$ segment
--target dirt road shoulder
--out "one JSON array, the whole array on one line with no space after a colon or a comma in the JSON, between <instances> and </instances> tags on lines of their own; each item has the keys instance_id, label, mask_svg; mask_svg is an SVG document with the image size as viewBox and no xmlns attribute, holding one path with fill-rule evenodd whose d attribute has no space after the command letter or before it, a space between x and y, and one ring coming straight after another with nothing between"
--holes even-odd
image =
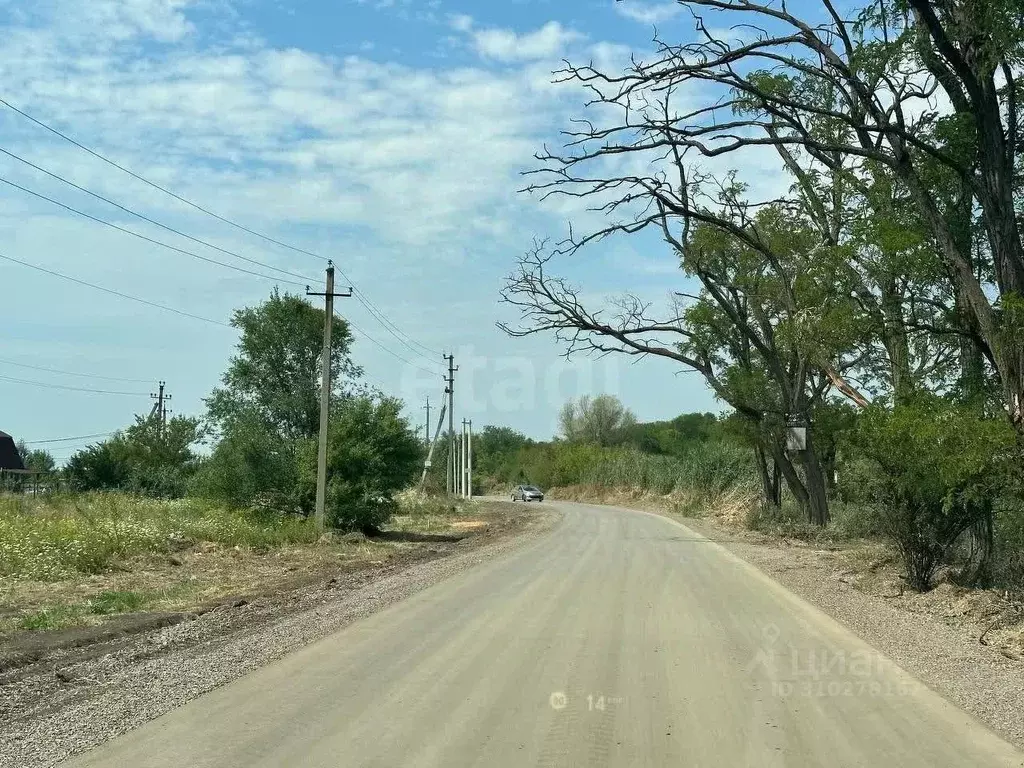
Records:
<instances>
[{"instance_id":1,"label":"dirt road shoulder","mask_svg":"<svg viewBox=\"0 0 1024 768\"><path fill-rule=\"evenodd\" d=\"M299 587L232 603L176 623L83 646L56 650L41 661L0 672L0 766L14 768L50 767L69 755L81 752L162 714L208 691L482 561L498 557L544 534L558 521L550 510L489 503L489 524L458 542L425 543L417 556L358 571L342 572Z\"/></svg>"}]
</instances>

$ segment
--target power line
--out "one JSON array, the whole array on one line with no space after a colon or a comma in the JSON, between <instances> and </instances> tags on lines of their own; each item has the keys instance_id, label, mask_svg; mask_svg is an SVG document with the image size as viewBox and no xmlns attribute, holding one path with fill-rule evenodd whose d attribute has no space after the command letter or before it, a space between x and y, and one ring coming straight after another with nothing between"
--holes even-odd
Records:
<instances>
[{"instance_id":1,"label":"power line","mask_svg":"<svg viewBox=\"0 0 1024 768\"><path fill-rule=\"evenodd\" d=\"M426 350L430 349L421 345L410 338L411 344L400 336L401 331L392 323L374 309L357 293L356 297L379 323L395 338L415 355L429 359L428 355L412 346L414 344Z\"/></svg>"},{"instance_id":2,"label":"power line","mask_svg":"<svg viewBox=\"0 0 1024 768\"><path fill-rule=\"evenodd\" d=\"M99 160L119 170L133 178L219 221L265 241L303 255L325 262L327 258L303 248L277 239L260 231L248 227L215 212L135 172L76 140L70 136L25 112L4 99L0 97L0 103L33 123L84 151ZM383 313L360 291L354 287L353 291L356 297L372 313L379 313L380 318L384 318ZM438 350L434 350L416 341L399 329L394 324L386 321L400 333L432 356L438 354ZM338 274L351 285L351 279L339 267Z\"/></svg>"},{"instance_id":3,"label":"power line","mask_svg":"<svg viewBox=\"0 0 1024 768\"><path fill-rule=\"evenodd\" d=\"M4 364L51 373L54 373L120 382L137 383L150 383L152 380L143 380L130 378L106 376L95 374L75 372L52 368L31 365L0 358L0 364Z\"/></svg>"},{"instance_id":4,"label":"power line","mask_svg":"<svg viewBox=\"0 0 1024 768\"><path fill-rule=\"evenodd\" d=\"M360 333L362 337L370 341L395 358L419 370L432 375L437 375L441 372L429 370L423 367L395 352L373 337L368 334L361 328L350 320L346 319L347 324Z\"/></svg>"},{"instance_id":5,"label":"power line","mask_svg":"<svg viewBox=\"0 0 1024 768\"><path fill-rule=\"evenodd\" d=\"M213 264L275 282L306 286L305 284L292 280L285 280L274 276L261 273L204 256L155 239L79 210L40 193L27 188L0 176L0 182L90 220L158 246Z\"/></svg>"},{"instance_id":6,"label":"power line","mask_svg":"<svg viewBox=\"0 0 1024 768\"><path fill-rule=\"evenodd\" d=\"M105 433L97 433L79 436L58 438L32 441L23 441L28 445L38 445L56 443L70 442L95 438L112 436L115 432L107 432Z\"/></svg>"},{"instance_id":7,"label":"power line","mask_svg":"<svg viewBox=\"0 0 1024 768\"><path fill-rule=\"evenodd\" d=\"M98 285L24 261L0 254L0 259L17 264L87 287L142 304L215 325L232 328L229 324L191 313L124 293Z\"/></svg>"},{"instance_id":8,"label":"power line","mask_svg":"<svg viewBox=\"0 0 1024 768\"><path fill-rule=\"evenodd\" d=\"M0 152L50 177L117 208L146 222L194 242L251 264L309 282L310 278L242 255L186 233L149 217L95 192L79 185L51 171L0 147Z\"/></svg>"},{"instance_id":9,"label":"power line","mask_svg":"<svg viewBox=\"0 0 1024 768\"><path fill-rule=\"evenodd\" d=\"M307 255L322 261L328 260L317 254L275 239L258 231L251 229L218 214L148 179L123 166L14 106L0 97L0 103L39 126L81 149L96 158L112 166L134 178L209 216L229 225L279 246Z\"/></svg>"},{"instance_id":10,"label":"power line","mask_svg":"<svg viewBox=\"0 0 1024 768\"><path fill-rule=\"evenodd\" d=\"M85 388L54 384L39 381L27 380L4 376L0 376L0 381L5 381L22 384L62 390L77 391L98 394L120 395L127 396L145 396L149 393L116 391Z\"/></svg>"}]
</instances>

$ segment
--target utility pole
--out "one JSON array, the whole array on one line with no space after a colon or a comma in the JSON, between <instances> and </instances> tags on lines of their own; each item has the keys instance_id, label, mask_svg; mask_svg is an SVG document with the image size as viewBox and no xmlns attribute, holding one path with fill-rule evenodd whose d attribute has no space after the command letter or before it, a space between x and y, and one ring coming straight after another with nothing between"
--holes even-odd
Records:
<instances>
[{"instance_id":1,"label":"utility pole","mask_svg":"<svg viewBox=\"0 0 1024 768\"><path fill-rule=\"evenodd\" d=\"M323 296L325 300L324 344L321 358L322 372L321 403L320 414L315 515L316 527L322 531L325 526L325 510L327 447L331 388L331 335L334 312L334 297L349 297L353 294L351 287L344 293L334 293L334 269L333 262L329 260L326 272L326 285L324 293L311 292L308 285L306 289L306 296Z\"/></svg>"},{"instance_id":2,"label":"utility pole","mask_svg":"<svg viewBox=\"0 0 1024 768\"><path fill-rule=\"evenodd\" d=\"M461 481L462 496L468 498L470 495L467 482L468 468L468 431L467 427L468 421L463 418L462 425L462 445L460 471Z\"/></svg>"},{"instance_id":3,"label":"utility pole","mask_svg":"<svg viewBox=\"0 0 1024 768\"><path fill-rule=\"evenodd\" d=\"M464 498L466 495L466 487L465 483L466 477L465 469L466 457L466 436L465 427L464 425L461 438L460 447L460 471L459 475L460 479L460 495Z\"/></svg>"},{"instance_id":4,"label":"utility pole","mask_svg":"<svg viewBox=\"0 0 1024 768\"><path fill-rule=\"evenodd\" d=\"M150 413L150 417L157 417L159 421L159 430L160 438L163 439L165 435L167 416L168 410L166 405L167 401L172 400L172 395L164 393L166 384L164 381L158 381L158 393L151 393L151 398L156 401Z\"/></svg>"},{"instance_id":5,"label":"utility pole","mask_svg":"<svg viewBox=\"0 0 1024 768\"><path fill-rule=\"evenodd\" d=\"M448 361L448 374L445 379L446 383L445 391L448 398L447 408L448 414L448 438L449 442L447 482L447 492L449 496L455 494L455 474L456 462L455 451L456 447L453 412L454 408L454 375L458 368L454 363L454 355L443 355L443 359Z\"/></svg>"},{"instance_id":6,"label":"utility pole","mask_svg":"<svg viewBox=\"0 0 1024 768\"><path fill-rule=\"evenodd\" d=\"M426 403L425 408L426 412L425 427L425 445L429 448L431 443L430 436L430 409L429 394L426 398Z\"/></svg>"},{"instance_id":7,"label":"utility pole","mask_svg":"<svg viewBox=\"0 0 1024 768\"><path fill-rule=\"evenodd\" d=\"M473 496L472 475L473 462L472 443L472 420L468 420L468 426L467 449L467 498L471 500Z\"/></svg>"},{"instance_id":8,"label":"utility pole","mask_svg":"<svg viewBox=\"0 0 1024 768\"><path fill-rule=\"evenodd\" d=\"M426 478L428 471L432 465L432 459L443 424L446 411L446 403L442 400L441 410L434 436L429 448L426 460L425 460L421 478L420 487L424 487Z\"/></svg>"}]
</instances>

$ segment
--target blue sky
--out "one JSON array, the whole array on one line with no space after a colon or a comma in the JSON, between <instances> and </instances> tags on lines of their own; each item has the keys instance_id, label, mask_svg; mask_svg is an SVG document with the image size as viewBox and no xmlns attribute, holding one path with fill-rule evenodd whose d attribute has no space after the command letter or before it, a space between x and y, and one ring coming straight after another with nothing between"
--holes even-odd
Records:
<instances>
[{"instance_id":1,"label":"blue sky","mask_svg":"<svg viewBox=\"0 0 1024 768\"><path fill-rule=\"evenodd\" d=\"M581 93L550 84L561 57L612 64L648 47L654 21L663 33L688 37L692 29L673 2L593 0L475 3L444 0L72 0L0 0L0 97L123 164L230 219L336 261L350 281L401 331L398 339L358 300L340 300L339 311L359 326L354 354L371 383L406 400L411 418L421 422L423 398L440 399L441 350L454 350L461 368L458 415L482 424L505 422L539 438L555 433L557 410L567 397L611 391L645 420L719 407L698 378L662 361L564 359L552 338L509 339L494 324L511 316L497 301L500 282L535 237L558 237L586 213L565 203L544 204L516 192L536 150L580 111ZM147 409L158 379L166 379L176 413L198 414L233 351L234 330L120 299L8 261L0 261L6 323L0 354L0 429L30 441L111 431ZM0 254L224 323L234 308L259 302L275 282L199 261L114 231L1 184ZM322 280L324 262L268 244L197 212L112 168L0 106L0 147L197 238L301 276L281 289L301 291L306 279ZM562 268L595 302L625 290L659 302L684 284L671 254L654 239L607 242ZM151 226L0 154L0 177L179 248L248 268L244 263ZM11 363L124 379L118 381L38 371ZM105 394L14 382L10 379L123 393ZM55 446L59 458L82 443Z\"/></svg>"}]
</instances>

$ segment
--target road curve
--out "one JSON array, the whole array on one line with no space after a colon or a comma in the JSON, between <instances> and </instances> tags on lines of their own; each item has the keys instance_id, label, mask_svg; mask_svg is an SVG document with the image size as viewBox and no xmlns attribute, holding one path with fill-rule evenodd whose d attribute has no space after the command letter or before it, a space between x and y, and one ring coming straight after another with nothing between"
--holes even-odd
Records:
<instances>
[{"instance_id":1,"label":"road curve","mask_svg":"<svg viewBox=\"0 0 1024 768\"><path fill-rule=\"evenodd\" d=\"M616 508L549 502L564 514L550 535L434 586L68 762L69 768L201 768L475 766L684 766L716 768L737 766L950 768L1024 765L1024 756L972 718L914 680L839 625L716 544L665 518Z\"/></svg>"}]
</instances>

